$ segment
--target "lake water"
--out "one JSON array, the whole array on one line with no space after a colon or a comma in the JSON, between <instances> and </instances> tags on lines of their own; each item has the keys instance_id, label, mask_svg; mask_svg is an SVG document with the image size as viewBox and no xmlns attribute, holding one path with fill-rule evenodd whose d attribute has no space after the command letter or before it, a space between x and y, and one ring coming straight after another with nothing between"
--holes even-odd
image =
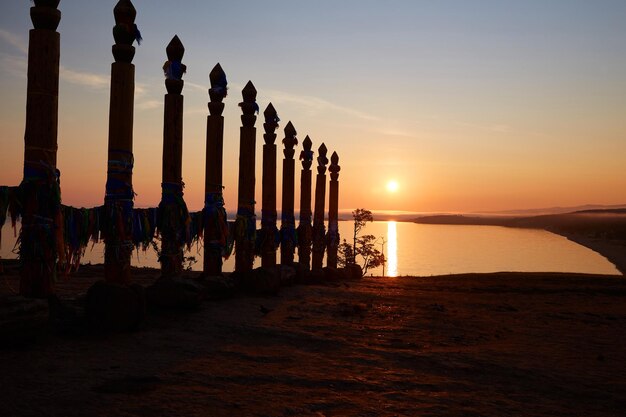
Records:
<instances>
[{"instance_id":1,"label":"lake water","mask_svg":"<svg viewBox=\"0 0 626 417\"><path fill-rule=\"evenodd\" d=\"M381 221L368 223L362 233L378 236L387 243L377 248L383 249L388 261L384 273L388 276L415 275L424 276L456 273L513 271L536 272L576 272L621 275L614 265L597 253L572 242L561 236L541 230L508 228L491 226L427 225L405 222ZM0 254L4 259L16 257L11 251L15 243L12 227L6 223L2 230L2 246ZM132 263L136 266L159 267L155 251L135 252ZM87 249L83 263L102 263L104 246L98 244ZM352 222L339 222L341 237L349 240L352 235ZM202 270L202 248L192 248L188 256L195 256L198 261L191 269ZM232 271L234 267L234 255L224 262L223 271ZM382 267L368 272L374 275L383 275ZM258 257L254 265L261 265Z\"/></svg>"}]
</instances>

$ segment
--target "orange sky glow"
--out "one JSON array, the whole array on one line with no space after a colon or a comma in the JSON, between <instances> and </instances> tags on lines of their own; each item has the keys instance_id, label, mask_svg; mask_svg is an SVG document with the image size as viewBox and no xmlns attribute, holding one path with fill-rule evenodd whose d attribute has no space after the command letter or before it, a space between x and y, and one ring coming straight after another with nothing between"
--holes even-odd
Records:
<instances>
[{"instance_id":1,"label":"orange sky glow","mask_svg":"<svg viewBox=\"0 0 626 417\"><path fill-rule=\"evenodd\" d=\"M279 1L242 7L229 3L211 11L202 1L187 9L164 2L134 1L145 42L137 47L134 139L136 207L156 206L160 199L164 83L161 70L168 41L177 33L186 47L184 138L183 174L186 202L192 211L203 205L208 72L219 61L228 76L229 88L225 113L224 177L226 209L236 210L241 89L249 79L256 85L261 112L271 101L281 117L277 145L284 136L282 129L291 120L299 134L298 156L304 136L311 136L314 151L323 142L340 156L340 208L426 212L465 212L595 204L626 204L626 50L626 7L623 2L601 1L596 4L530 1L522 6L512 2L477 2L471 9L465 2L401 1L385 6L377 2L322 2L322 7ZM59 103L59 154L63 203L76 206L95 206L103 203L106 168L109 86L114 2L82 2L61 0L61 73ZM0 102L0 185L18 185L22 175L26 88L26 57L29 29L28 2L11 2L0 15L0 58L3 98ZM260 214L262 115L257 122L257 210ZM208 26L203 16L216 12L221 16ZM397 191L390 192L389 181L397 181ZM297 162L296 185L301 165Z\"/></svg>"}]
</instances>

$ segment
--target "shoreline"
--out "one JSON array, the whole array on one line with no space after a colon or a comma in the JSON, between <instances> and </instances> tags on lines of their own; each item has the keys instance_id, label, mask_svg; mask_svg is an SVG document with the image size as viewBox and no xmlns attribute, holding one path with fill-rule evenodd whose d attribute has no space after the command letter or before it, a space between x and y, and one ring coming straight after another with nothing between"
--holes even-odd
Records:
<instances>
[{"instance_id":1,"label":"shoreline","mask_svg":"<svg viewBox=\"0 0 626 417\"><path fill-rule=\"evenodd\" d=\"M592 238L573 233L562 232L553 230L545 229L550 232L564 237L573 242L596 252L611 262L622 275L626 277L626 242L615 240Z\"/></svg>"},{"instance_id":2,"label":"shoreline","mask_svg":"<svg viewBox=\"0 0 626 417\"><path fill-rule=\"evenodd\" d=\"M612 263L622 276L626 276L626 215L608 210L603 210L598 212L593 211L533 216L507 216L499 217L489 216L481 217L462 215L445 215L427 216L413 220L418 224L495 226L522 229L534 229L543 230L566 238L574 243L587 248L599 254Z\"/></svg>"}]
</instances>

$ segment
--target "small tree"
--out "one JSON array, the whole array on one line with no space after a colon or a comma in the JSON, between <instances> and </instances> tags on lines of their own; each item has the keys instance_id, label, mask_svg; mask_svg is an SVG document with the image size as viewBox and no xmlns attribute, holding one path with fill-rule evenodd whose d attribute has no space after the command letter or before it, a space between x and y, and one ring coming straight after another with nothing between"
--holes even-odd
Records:
<instances>
[{"instance_id":1,"label":"small tree","mask_svg":"<svg viewBox=\"0 0 626 417\"><path fill-rule=\"evenodd\" d=\"M358 208L352 212L354 223L353 244L348 243L345 238L339 246L338 251L338 261L339 265L344 267L350 264L358 264L357 259L359 256L362 262L361 266L364 276L368 270L383 265L386 261L383 253L375 248L376 237L373 235L366 235L360 236L360 233L366 225L367 222L373 222L373 217L372 212L368 210Z\"/></svg>"}]
</instances>

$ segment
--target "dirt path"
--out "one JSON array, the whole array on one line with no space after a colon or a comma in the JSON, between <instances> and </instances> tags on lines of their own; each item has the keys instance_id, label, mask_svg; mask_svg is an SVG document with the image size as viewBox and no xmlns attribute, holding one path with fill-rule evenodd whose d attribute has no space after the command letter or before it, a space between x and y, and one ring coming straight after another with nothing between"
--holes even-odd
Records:
<instances>
[{"instance_id":1,"label":"dirt path","mask_svg":"<svg viewBox=\"0 0 626 417\"><path fill-rule=\"evenodd\" d=\"M151 313L140 332L105 336L50 337L23 350L0 351L0 415L5 416L174 416L379 416L618 416L626 409L626 282L623 278L580 275L511 273L418 278L374 278L332 286L296 286L283 289L278 297L242 297L203 304L199 311L184 313ZM272 311L263 314L261 306Z\"/></svg>"}]
</instances>

